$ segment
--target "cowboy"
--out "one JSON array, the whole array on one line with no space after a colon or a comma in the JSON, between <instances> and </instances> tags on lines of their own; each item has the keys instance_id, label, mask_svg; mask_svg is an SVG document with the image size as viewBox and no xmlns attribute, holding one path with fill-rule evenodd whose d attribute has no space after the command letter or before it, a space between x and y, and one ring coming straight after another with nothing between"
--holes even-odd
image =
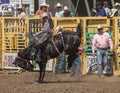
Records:
<instances>
[{"instance_id":1,"label":"cowboy","mask_svg":"<svg viewBox=\"0 0 120 93\"><path fill-rule=\"evenodd\" d=\"M101 2L97 2L96 5L96 12L95 16L106 16L105 12L105 8L104 10L103 6Z\"/></svg>"},{"instance_id":2,"label":"cowboy","mask_svg":"<svg viewBox=\"0 0 120 93\"><path fill-rule=\"evenodd\" d=\"M74 15L72 11L71 12L67 6L64 6L63 12L64 11L61 16L64 17L73 17Z\"/></svg>"},{"instance_id":3,"label":"cowboy","mask_svg":"<svg viewBox=\"0 0 120 93\"><path fill-rule=\"evenodd\" d=\"M108 48L110 45L110 52L112 52L113 48L113 43L111 38L109 34L110 33L104 32L103 31L103 27L100 25L97 26L98 33L93 37L92 44L92 55L95 56L95 49L97 52L97 58L98 72L99 77L104 77L103 72L105 66L106 66L108 55Z\"/></svg>"},{"instance_id":4,"label":"cowboy","mask_svg":"<svg viewBox=\"0 0 120 93\"><path fill-rule=\"evenodd\" d=\"M109 13L109 16L112 17L116 16L120 16L119 12L120 14L119 10L120 12L120 3L116 2L114 6L114 9L113 7Z\"/></svg>"},{"instance_id":5,"label":"cowboy","mask_svg":"<svg viewBox=\"0 0 120 93\"><path fill-rule=\"evenodd\" d=\"M38 32L32 35L35 36L36 41L37 40L39 40L39 38L43 37L44 32L45 33L50 34L50 36L52 36L52 32L53 24L52 20L48 15L47 13L43 13L41 16L42 20L42 27L41 32ZM46 38L45 36L44 38ZM42 35L42 33L43 33L43 34ZM36 38L36 36L37 36L37 37Z\"/></svg>"},{"instance_id":6,"label":"cowboy","mask_svg":"<svg viewBox=\"0 0 120 93\"><path fill-rule=\"evenodd\" d=\"M36 11L35 16L40 16L44 13L48 13L48 17L49 15L51 18L52 14L52 13L48 11L49 5L50 4L43 3L41 4L40 5L40 9Z\"/></svg>"},{"instance_id":7,"label":"cowboy","mask_svg":"<svg viewBox=\"0 0 120 93\"><path fill-rule=\"evenodd\" d=\"M60 34L63 30L63 26L57 26L56 30L56 34Z\"/></svg>"},{"instance_id":8,"label":"cowboy","mask_svg":"<svg viewBox=\"0 0 120 93\"><path fill-rule=\"evenodd\" d=\"M47 13L43 13L41 16L42 20L42 28L40 32L32 33L32 36L30 33L28 37L33 38L29 40L33 42L32 44L31 42L31 46L34 46L32 47L37 48L37 54L36 61L40 62L41 58L41 52L42 54L41 47L37 47L42 45L41 44L45 42L47 39L52 37L52 33L53 25L52 19L49 17Z\"/></svg>"},{"instance_id":9,"label":"cowboy","mask_svg":"<svg viewBox=\"0 0 120 93\"><path fill-rule=\"evenodd\" d=\"M63 13L62 9L63 5L60 4L62 3L57 3L57 5L55 6L57 10L55 13L55 17L61 17L62 13Z\"/></svg>"},{"instance_id":10,"label":"cowboy","mask_svg":"<svg viewBox=\"0 0 120 93\"><path fill-rule=\"evenodd\" d=\"M55 70L55 74L63 73L62 72L63 67L65 60L65 55L64 50L56 59ZM57 26L56 30L56 34L61 34L61 33L63 30L63 26Z\"/></svg>"}]
</instances>

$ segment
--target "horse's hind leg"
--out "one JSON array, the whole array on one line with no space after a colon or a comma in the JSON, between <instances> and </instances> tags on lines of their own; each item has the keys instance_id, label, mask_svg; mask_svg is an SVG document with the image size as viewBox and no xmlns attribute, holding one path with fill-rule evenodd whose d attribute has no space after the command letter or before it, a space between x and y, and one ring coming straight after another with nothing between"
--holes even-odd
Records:
<instances>
[{"instance_id":1,"label":"horse's hind leg","mask_svg":"<svg viewBox=\"0 0 120 93\"><path fill-rule=\"evenodd\" d=\"M44 81L45 72L46 68L46 62L40 62L39 64L40 70L39 83L43 83Z\"/></svg>"}]
</instances>

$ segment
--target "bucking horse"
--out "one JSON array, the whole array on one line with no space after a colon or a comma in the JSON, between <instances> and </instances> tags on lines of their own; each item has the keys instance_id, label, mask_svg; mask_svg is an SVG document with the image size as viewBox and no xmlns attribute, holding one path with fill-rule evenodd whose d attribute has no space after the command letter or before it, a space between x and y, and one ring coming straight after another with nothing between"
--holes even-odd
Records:
<instances>
[{"instance_id":1,"label":"bucking horse","mask_svg":"<svg viewBox=\"0 0 120 93\"><path fill-rule=\"evenodd\" d=\"M41 60L42 61L36 61L36 63L38 63L40 70L39 83L43 83L44 81L45 72L46 66L47 61L50 59L56 58L58 56L64 51L65 51L65 54L69 55L68 58L68 66L71 66L72 64L72 63L77 56L76 53L78 52L78 48L80 44L81 34L81 27L80 22L77 26L77 27L76 31L72 31L66 30L57 35L55 35L49 40L48 38L45 42L45 44L41 44L43 45L39 47L42 49ZM22 68L27 70L32 71L34 67L30 62L30 60L36 59L35 58L34 53L35 55L35 51L34 47L32 50L32 46L30 46L26 48L19 52L18 53L18 57L15 58L14 64Z\"/></svg>"}]
</instances>

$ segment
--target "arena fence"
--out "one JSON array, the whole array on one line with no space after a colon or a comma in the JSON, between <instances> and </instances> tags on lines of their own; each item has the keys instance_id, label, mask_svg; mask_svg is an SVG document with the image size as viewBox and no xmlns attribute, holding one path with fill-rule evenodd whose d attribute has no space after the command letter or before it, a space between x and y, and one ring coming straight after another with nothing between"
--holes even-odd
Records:
<instances>
[{"instance_id":1,"label":"arena fence","mask_svg":"<svg viewBox=\"0 0 120 93\"><path fill-rule=\"evenodd\" d=\"M113 58L114 56L113 65L114 71L114 75L118 75L117 76L119 75L120 77L120 17L115 17L112 19L113 31L113 35L114 45L114 49L113 56L114 54Z\"/></svg>"},{"instance_id":2,"label":"arena fence","mask_svg":"<svg viewBox=\"0 0 120 93\"><path fill-rule=\"evenodd\" d=\"M54 18L54 17L52 18L54 23L53 33L56 34L56 32L55 30L58 25L63 26L64 30L68 30L75 31L78 23L81 23L82 27L82 40L81 40L84 50L81 55L82 61L82 73L84 74L88 73L91 68L92 65L94 71L94 65L96 61L94 57L91 56L91 41L93 37L94 34L97 33L97 29L96 28L98 24L101 24L104 28L104 30L109 32L111 35L114 42L114 50L115 54L111 56L116 60L112 60L113 62L114 74L118 75L119 74L120 74L119 70L120 68L120 60L119 56L120 52L119 44L119 34L120 30L119 23L120 17L116 17L111 19L109 19L106 17L77 17L59 18ZM28 39L26 36L26 34L30 31L34 32L41 31L41 24L42 20L39 18L34 17L32 18L27 18L24 20L19 20L19 18L15 17L2 17L0 23L0 38L1 36L0 43L1 43L0 50L0 68L5 69L18 69L18 67L15 67L12 63L17 55L17 52L22 49L26 47L28 44ZM55 59L53 59L49 61L47 65L47 70L52 71L54 67L55 61ZM34 62L33 62L35 69L39 69L38 68Z\"/></svg>"}]
</instances>

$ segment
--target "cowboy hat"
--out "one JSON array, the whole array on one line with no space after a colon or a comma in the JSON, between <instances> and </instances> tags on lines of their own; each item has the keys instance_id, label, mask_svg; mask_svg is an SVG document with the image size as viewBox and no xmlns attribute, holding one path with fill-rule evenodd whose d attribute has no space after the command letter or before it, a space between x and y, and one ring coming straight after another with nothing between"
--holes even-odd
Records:
<instances>
[{"instance_id":1,"label":"cowboy hat","mask_svg":"<svg viewBox=\"0 0 120 93\"><path fill-rule=\"evenodd\" d=\"M57 34L59 31L60 30L64 27L62 26L57 26L56 31Z\"/></svg>"},{"instance_id":2,"label":"cowboy hat","mask_svg":"<svg viewBox=\"0 0 120 93\"><path fill-rule=\"evenodd\" d=\"M57 3L55 7L58 8L56 7L61 7L64 6L60 4L62 3Z\"/></svg>"},{"instance_id":3,"label":"cowboy hat","mask_svg":"<svg viewBox=\"0 0 120 93\"><path fill-rule=\"evenodd\" d=\"M100 25L99 25L98 24L97 29L100 29L104 27Z\"/></svg>"},{"instance_id":4,"label":"cowboy hat","mask_svg":"<svg viewBox=\"0 0 120 93\"><path fill-rule=\"evenodd\" d=\"M68 10L70 9L66 6L64 6L63 10Z\"/></svg>"},{"instance_id":5,"label":"cowboy hat","mask_svg":"<svg viewBox=\"0 0 120 93\"><path fill-rule=\"evenodd\" d=\"M43 3L41 3L40 6L41 7L45 6L48 7L49 7L49 4Z\"/></svg>"},{"instance_id":6,"label":"cowboy hat","mask_svg":"<svg viewBox=\"0 0 120 93\"><path fill-rule=\"evenodd\" d=\"M120 6L120 3L116 2L114 6Z\"/></svg>"}]
</instances>

